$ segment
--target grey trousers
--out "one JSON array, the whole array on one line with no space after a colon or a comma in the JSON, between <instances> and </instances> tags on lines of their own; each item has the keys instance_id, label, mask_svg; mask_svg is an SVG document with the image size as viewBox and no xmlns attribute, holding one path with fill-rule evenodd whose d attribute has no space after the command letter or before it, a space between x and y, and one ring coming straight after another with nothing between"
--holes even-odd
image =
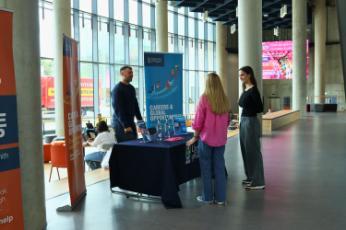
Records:
<instances>
[{"instance_id":1,"label":"grey trousers","mask_svg":"<svg viewBox=\"0 0 346 230\"><path fill-rule=\"evenodd\" d=\"M257 117L242 117L240 125L240 143L242 155L244 163L245 173L248 180L252 181L252 186L258 186L265 185L264 173L263 164L263 160L261 152L260 136L260 124Z\"/></svg>"}]
</instances>

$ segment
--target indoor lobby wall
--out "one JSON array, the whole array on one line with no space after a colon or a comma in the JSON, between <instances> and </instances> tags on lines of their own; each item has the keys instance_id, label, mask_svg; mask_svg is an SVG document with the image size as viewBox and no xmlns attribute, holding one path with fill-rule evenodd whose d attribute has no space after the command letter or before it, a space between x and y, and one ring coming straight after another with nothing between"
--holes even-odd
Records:
<instances>
[{"instance_id":1,"label":"indoor lobby wall","mask_svg":"<svg viewBox=\"0 0 346 230\"><path fill-rule=\"evenodd\" d=\"M326 68L326 95L337 96L338 110L341 111L346 110L345 96L344 87L344 80L343 75L341 53L341 49L339 31L337 13L336 7L327 7L327 18L328 22L327 31Z\"/></svg>"},{"instance_id":2,"label":"indoor lobby wall","mask_svg":"<svg viewBox=\"0 0 346 230\"><path fill-rule=\"evenodd\" d=\"M284 97L290 97L291 99L291 106L292 104L292 99L291 95L292 89L292 80L263 80L263 89L264 109L264 113L268 112L270 102L269 101L269 97L279 97L280 99L280 109L283 109L283 103Z\"/></svg>"},{"instance_id":3,"label":"indoor lobby wall","mask_svg":"<svg viewBox=\"0 0 346 230\"><path fill-rule=\"evenodd\" d=\"M338 111L345 111L346 109L345 93L343 85L344 83L342 68L341 51L340 41L339 36L339 31L336 8L333 6L327 8L327 38L326 59L325 86L325 90L326 96L337 96ZM314 47L310 47L309 75L308 86L308 95L311 99L314 94Z\"/></svg>"}]
</instances>

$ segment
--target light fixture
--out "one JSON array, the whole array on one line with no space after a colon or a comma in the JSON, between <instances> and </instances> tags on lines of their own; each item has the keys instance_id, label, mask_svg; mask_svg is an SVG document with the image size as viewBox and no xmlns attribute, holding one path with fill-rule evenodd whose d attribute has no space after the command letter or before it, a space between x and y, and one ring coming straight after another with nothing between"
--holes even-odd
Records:
<instances>
[{"instance_id":1,"label":"light fixture","mask_svg":"<svg viewBox=\"0 0 346 230\"><path fill-rule=\"evenodd\" d=\"M279 34L279 28L277 25L274 29L274 36L277 36L278 38Z\"/></svg>"},{"instance_id":2,"label":"light fixture","mask_svg":"<svg viewBox=\"0 0 346 230\"><path fill-rule=\"evenodd\" d=\"M287 4L285 4L281 7L280 12L280 17L283 18L287 15Z\"/></svg>"},{"instance_id":3,"label":"light fixture","mask_svg":"<svg viewBox=\"0 0 346 230\"><path fill-rule=\"evenodd\" d=\"M262 16L267 17L270 15L268 13L263 13L265 14Z\"/></svg>"},{"instance_id":4,"label":"light fixture","mask_svg":"<svg viewBox=\"0 0 346 230\"><path fill-rule=\"evenodd\" d=\"M204 11L203 17L203 21L206 22L207 22L208 18L208 11Z\"/></svg>"},{"instance_id":5,"label":"light fixture","mask_svg":"<svg viewBox=\"0 0 346 230\"><path fill-rule=\"evenodd\" d=\"M231 35L232 34L234 34L236 32L237 28L236 29L236 24L232 24L230 28Z\"/></svg>"}]
</instances>

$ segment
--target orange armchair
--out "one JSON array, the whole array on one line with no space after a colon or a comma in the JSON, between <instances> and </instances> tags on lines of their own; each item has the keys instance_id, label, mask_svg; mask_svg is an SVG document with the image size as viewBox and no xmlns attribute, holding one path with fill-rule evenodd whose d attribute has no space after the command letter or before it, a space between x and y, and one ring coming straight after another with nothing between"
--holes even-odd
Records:
<instances>
[{"instance_id":1,"label":"orange armchair","mask_svg":"<svg viewBox=\"0 0 346 230\"><path fill-rule=\"evenodd\" d=\"M45 143L43 146L43 152L44 156L43 154L44 161L45 163L51 161L51 144L49 143Z\"/></svg>"},{"instance_id":2,"label":"orange armchair","mask_svg":"<svg viewBox=\"0 0 346 230\"><path fill-rule=\"evenodd\" d=\"M51 179L53 167L56 167L59 180L60 180L60 177L58 168L67 168L67 150L66 146L65 141L56 141L51 143L51 167L49 179L49 183L51 180Z\"/></svg>"}]
</instances>

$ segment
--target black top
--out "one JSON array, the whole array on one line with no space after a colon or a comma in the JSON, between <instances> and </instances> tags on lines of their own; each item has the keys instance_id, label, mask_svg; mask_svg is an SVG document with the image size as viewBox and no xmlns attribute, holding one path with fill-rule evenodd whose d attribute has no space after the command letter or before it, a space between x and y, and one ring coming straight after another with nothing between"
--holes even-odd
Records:
<instances>
[{"instance_id":1,"label":"black top","mask_svg":"<svg viewBox=\"0 0 346 230\"><path fill-rule=\"evenodd\" d=\"M243 108L242 115L242 116L249 117L257 116L257 113L259 113L263 112L263 104L258 90L257 87L253 87L243 92L239 100L239 106Z\"/></svg>"},{"instance_id":2,"label":"black top","mask_svg":"<svg viewBox=\"0 0 346 230\"><path fill-rule=\"evenodd\" d=\"M114 127L115 122L120 122L123 127L126 128L130 127L134 125L134 116L139 120L143 120L139 109L135 88L130 84L126 84L119 82L113 89L111 93L112 101L112 106L114 111L113 118L112 122Z\"/></svg>"}]
</instances>

